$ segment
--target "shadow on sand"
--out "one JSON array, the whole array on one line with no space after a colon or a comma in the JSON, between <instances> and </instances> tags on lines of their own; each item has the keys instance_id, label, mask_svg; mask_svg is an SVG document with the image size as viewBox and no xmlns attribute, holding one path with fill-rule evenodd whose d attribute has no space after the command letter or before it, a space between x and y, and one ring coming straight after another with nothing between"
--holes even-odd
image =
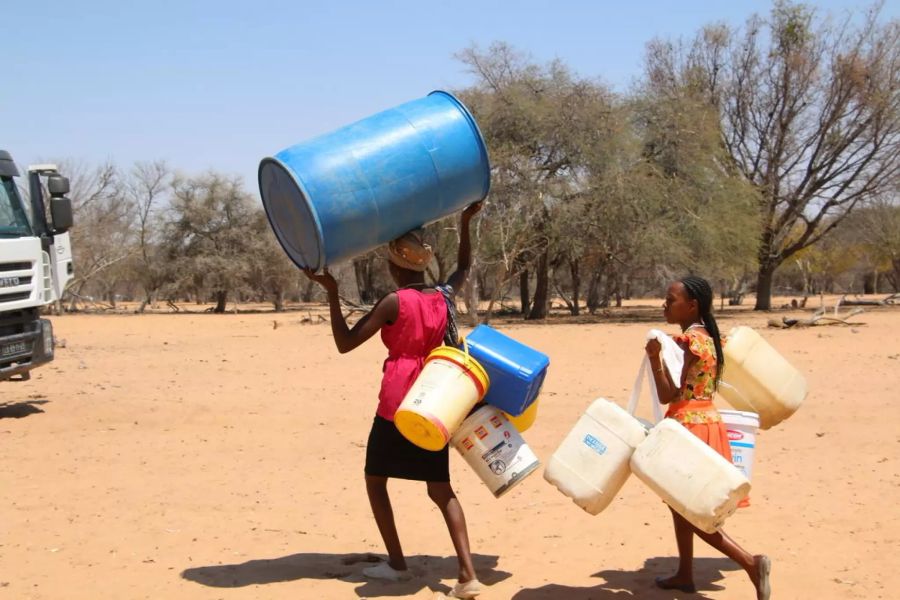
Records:
<instances>
[{"instance_id":1,"label":"shadow on sand","mask_svg":"<svg viewBox=\"0 0 900 600\"><path fill-rule=\"evenodd\" d=\"M724 588L714 583L723 579L724 572L739 570L739 566L728 558L694 558L694 579L698 592L694 594L658 589L655 585L655 578L661 576L669 576L677 570L678 559L674 557L657 557L646 560L642 569L633 572L616 570L601 571L591 575L606 581L593 587L575 587L556 584L549 584L538 588L522 590L512 596L513 600L621 600L631 598L654 600L702 600L710 598L702 593L705 591L716 591Z\"/></svg>"},{"instance_id":2,"label":"shadow on sand","mask_svg":"<svg viewBox=\"0 0 900 600\"><path fill-rule=\"evenodd\" d=\"M46 412L39 406L50 402L47 400L32 400L30 401L11 403L0 403L0 419L7 418L23 418L31 415Z\"/></svg>"},{"instance_id":3,"label":"shadow on sand","mask_svg":"<svg viewBox=\"0 0 900 600\"><path fill-rule=\"evenodd\" d=\"M442 557L427 555L412 556L407 558L408 565L415 575L414 579L407 582L389 583L366 580L362 575L362 569L383 559L377 555L367 553L355 554L299 553L277 558L252 560L243 563L190 568L182 572L182 578L210 587L229 588L310 579L337 579L358 585L355 590L358 596L368 598L412 595L425 588L446 593L451 589L441 581L456 579L458 567L456 557ZM487 585L492 585L511 577L510 573L497 570L498 556L474 554L473 561L480 580Z\"/></svg>"}]
</instances>

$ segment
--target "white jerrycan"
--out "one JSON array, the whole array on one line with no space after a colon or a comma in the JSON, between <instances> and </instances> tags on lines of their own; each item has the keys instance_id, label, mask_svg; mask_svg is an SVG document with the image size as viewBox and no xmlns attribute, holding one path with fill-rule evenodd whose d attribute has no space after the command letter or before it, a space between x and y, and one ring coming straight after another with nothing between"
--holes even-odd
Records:
<instances>
[{"instance_id":1,"label":"white jerrycan","mask_svg":"<svg viewBox=\"0 0 900 600\"><path fill-rule=\"evenodd\" d=\"M616 404L601 398L593 402L587 409L550 459L544 473L545 479L556 487L576 504L592 515L598 514L610 504L631 473L629 462L635 449L646 437L646 429L637 419Z\"/></svg>"},{"instance_id":2,"label":"white jerrycan","mask_svg":"<svg viewBox=\"0 0 900 600\"><path fill-rule=\"evenodd\" d=\"M792 415L801 405L808 393L807 384L802 374L796 369L753 329L740 325L731 331L724 346L725 365L718 391L722 397L738 410L758 413L760 420L760 428L766 430L778 424Z\"/></svg>"},{"instance_id":3,"label":"white jerrycan","mask_svg":"<svg viewBox=\"0 0 900 600\"><path fill-rule=\"evenodd\" d=\"M750 493L750 482L736 467L675 420L664 419L651 429L647 437L637 448L631 458L630 465L633 472L671 507L699 529L711 534L721 527L727 517L734 513L740 501Z\"/></svg>"}]
</instances>

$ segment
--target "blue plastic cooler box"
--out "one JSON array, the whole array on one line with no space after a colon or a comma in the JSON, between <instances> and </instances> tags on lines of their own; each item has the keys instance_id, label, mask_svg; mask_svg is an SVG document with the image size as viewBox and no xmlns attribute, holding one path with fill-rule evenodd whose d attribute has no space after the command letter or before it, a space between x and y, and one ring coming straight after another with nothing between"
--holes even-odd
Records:
<instances>
[{"instance_id":1,"label":"blue plastic cooler box","mask_svg":"<svg viewBox=\"0 0 900 600\"><path fill-rule=\"evenodd\" d=\"M490 378L490 388L483 401L514 416L522 414L536 399L539 393L549 365L549 359L546 355L510 338L486 325L478 325L466 338L469 353L483 366Z\"/></svg>"}]
</instances>

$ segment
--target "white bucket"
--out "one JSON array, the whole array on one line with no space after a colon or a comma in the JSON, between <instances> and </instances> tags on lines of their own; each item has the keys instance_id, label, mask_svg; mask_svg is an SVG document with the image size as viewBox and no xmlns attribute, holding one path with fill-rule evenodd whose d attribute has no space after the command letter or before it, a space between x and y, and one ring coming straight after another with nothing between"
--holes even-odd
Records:
<instances>
[{"instance_id":1,"label":"white bucket","mask_svg":"<svg viewBox=\"0 0 900 600\"><path fill-rule=\"evenodd\" d=\"M451 443L478 475L495 497L499 497L537 469L540 463L520 434L505 415L497 408L490 406L484 406L467 418L453 436Z\"/></svg>"},{"instance_id":2,"label":"white bucket","mask_svg":"<svg viewBox=\"0 0 900 600\"><path fill-rule=\"evenodd\" d=\"M758 413L744 411L718 410L726 427L732 456L732 463L752 482L752 470L755 452L756 436L760 422ZM740 502L739 507L749 507L749 497Z\"/></svg>"},{"instance_id":3,"label":"white bucket","mask_svg":"<svg viewBox=\"0 0 900 600\"><path fill-rule=\"evenodd\" d=\"M718 410L726 426L732 455L732 462L748 479L752 480L751 474L755 450L755 443L757 431L759 427L759 417L756 413L743 411Z\"/></svg>"}]
</instances>

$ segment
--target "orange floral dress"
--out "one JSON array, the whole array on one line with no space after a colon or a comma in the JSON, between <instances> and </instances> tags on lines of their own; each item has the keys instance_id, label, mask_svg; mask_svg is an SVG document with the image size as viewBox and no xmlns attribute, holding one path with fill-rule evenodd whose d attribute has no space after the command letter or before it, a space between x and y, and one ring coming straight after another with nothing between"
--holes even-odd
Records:
<instances>
[{"instance_id":1,"label":"orange floral dress","mask_svg":"<svg viewBox=\"0 0 900 600\"><path fill-rule=\"evenodd\" d=\"M683 376L679 400L671 402L665 417L675 419L695 435L731 462L732 458L726 427L713 403L717 366L714 340L703 330L689 328L685 333L673 338L683 349L693 354L698 358Z\"/></svg>"}]
</instances>

